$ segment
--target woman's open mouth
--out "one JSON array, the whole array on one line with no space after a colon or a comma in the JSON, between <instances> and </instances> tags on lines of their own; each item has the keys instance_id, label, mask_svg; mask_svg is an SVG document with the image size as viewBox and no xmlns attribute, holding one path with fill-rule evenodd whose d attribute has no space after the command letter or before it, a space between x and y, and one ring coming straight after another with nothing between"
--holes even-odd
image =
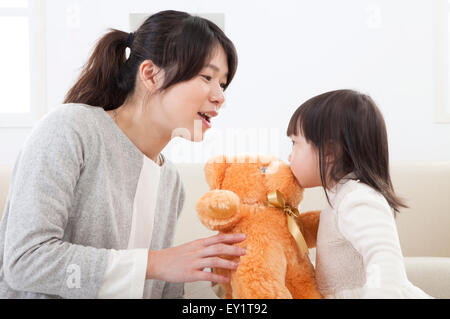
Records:
<instances>
[{"instance_id":1,"label":"woman's open mouth","mask_svg":"<svg viewBox=\"0 0 450 319\"><path fill-rule=\"evenodd\" d=\"M205 113L197 112L199 113L197 113L202 120L202 122L207 128L211 128L212 124L211 126L211 116Z\"/></svg>"}]
</instances>

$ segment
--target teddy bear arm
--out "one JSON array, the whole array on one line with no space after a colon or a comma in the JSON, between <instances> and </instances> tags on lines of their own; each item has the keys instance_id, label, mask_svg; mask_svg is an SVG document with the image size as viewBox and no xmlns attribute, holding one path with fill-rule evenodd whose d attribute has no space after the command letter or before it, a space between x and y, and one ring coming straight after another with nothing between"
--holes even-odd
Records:
<instances>
[{"instance_id":1,"label":"teddy bear arm","mask_svg":"<svg viewBox=\"0 0 450 319\"><path fill-rule=\"evenodd\" d=\"M311 211L300 214L299 221L297 223L302 230L305 240L309 248L315 248L316 246L318 229L319 225L321 211Z\"/></svg>"},{"instance_id":2,"label":"teddy bear arm","mask_svg":"<svg viewBox=\"0 0 450 319\"><path fill-rule=\"evenodd\" d=\"M211 190L203 195L198 201L196 207L198 214L198 216L203 224L211 230L223 230L236 224L239 220L241 216L240 214L240 199L235 193L225 190Z\"/></svg>"}]
</instances>

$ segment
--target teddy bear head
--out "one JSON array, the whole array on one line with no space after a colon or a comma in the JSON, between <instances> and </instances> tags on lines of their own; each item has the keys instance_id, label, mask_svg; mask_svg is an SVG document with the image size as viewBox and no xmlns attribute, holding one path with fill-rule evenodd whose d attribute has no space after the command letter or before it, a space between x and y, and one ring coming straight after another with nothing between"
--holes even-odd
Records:
<instances>
[{"instance_id":1,"label":"teddy bear head","mask_svg":"<svg viewBox=\"0 0 450 319\"><path fill-rule=\"evenodd\" d=\"M284 195L286 203L293 207L297 207L303 198L303 188L299 185L287 164L273 156L245 154L240 155L230 156L221 155L211 159L205 164L205 176L208 184L212 190L227 190L236 194L239 198L242 204L263 204L267 202L267 194L278 190Z\"/></svg>"}]
</instances>

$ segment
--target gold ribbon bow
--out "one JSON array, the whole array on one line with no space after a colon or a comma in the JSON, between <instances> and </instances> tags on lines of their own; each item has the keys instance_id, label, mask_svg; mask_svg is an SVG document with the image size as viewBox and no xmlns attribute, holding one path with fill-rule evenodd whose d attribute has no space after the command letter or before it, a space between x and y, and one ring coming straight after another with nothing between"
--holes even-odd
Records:
<instances>
[{"instance_id":1,"label":"gold ribbon bow","mask_svg":"<svg viewBox=\"0 0 450 319\"><path fill-rule=\"evenodd\" d=\"M267 206L271 207L280 208L285 212L287 220L288 228L290 232L294 238L300 251L302 255L308 254L308 247L302 233L303 229L299 217L300 215L298 209L287 204L283 195L280 191L276 190L277 191L272 192L267 195L268 203L267 201Z\"/></svg>"}]
</instances>

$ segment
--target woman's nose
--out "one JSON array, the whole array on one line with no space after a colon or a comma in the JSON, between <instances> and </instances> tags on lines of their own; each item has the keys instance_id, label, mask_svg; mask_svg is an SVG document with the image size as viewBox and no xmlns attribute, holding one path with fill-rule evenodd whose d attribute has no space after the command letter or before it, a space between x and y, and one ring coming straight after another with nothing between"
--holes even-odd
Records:
<instances>
[{"instance_id":1,"label":"woman's nose","mask_svg":"<svg viewBox=\"0 0 450 319\"><path fill-rule=\"evenodd\" d=\"M292 154L289 154L288 158L289 164L291 161Z\"/></svg>"},{"instance_id":2,"label":"woman's nose","mask_svg":"<svg viewBox=\"0 0 450 319\"><path fill-rule=\"evenodd\" d=\"M216 109L220 108L224 102L225 101L225 97L223 89L219 86L218 86L214 88L211 94L211 98L210 98L212 103L216 104Z\"/></svg>"}]
</instances>

